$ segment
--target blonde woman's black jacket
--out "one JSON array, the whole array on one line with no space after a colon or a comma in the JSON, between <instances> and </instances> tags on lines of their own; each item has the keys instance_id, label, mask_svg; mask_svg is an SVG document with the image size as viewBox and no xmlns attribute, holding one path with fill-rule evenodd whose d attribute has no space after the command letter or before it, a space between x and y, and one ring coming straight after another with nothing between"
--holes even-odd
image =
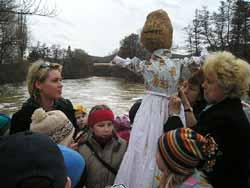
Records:
<instances>
[{"instance_id":1,"label":"blonde woman's black jacket","mask_svg":"<svg viewBox=\"0 0 250 188\"><path fill-rule=\"evenodd\" d=\"M40 108L40 105L36 103L34 99L33 98L29 98L23 105L21 109L14 114L13 115L11 121L10 134L12 134L30 129L31 119L31 117L34 111L38 108ZM59 98L54 104L54 109L56 110L60 110L65 113L65 114L72 123L73 123L74 127L76 127L76 120L74 115L74 111L72 103L67 99Z\"/></svg>"},{"instance_id":2,"label":"blonde woman's black jacket","mask_svg":"<svg viewBox=\"0 0 250 188\"><path fill-rule=\"evenodd\" d=\"M220 102L201 112L199 117L198 122L194 129L198 132L203 135L211 134L214 138L218 145L220 150L213 172L207 173L208 179L215 188L227 187L231 187L244 188L248 187L247 183L249 174L248 173L248 163L250 144L249 140L250 138L250 125L245 114L242 107L241 100L236 98L232 100L228 98ZM170 120L165 126L174 127L179 127L180 121L175 119Z\"/></svg>"}]
</instances>

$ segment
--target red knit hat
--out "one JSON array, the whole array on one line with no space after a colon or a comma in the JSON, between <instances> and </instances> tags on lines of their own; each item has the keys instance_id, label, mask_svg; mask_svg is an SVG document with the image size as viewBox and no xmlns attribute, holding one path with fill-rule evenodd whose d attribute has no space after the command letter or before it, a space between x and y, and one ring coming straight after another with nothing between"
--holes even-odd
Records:
<instances>
[{"instance_id":1,"label":"red knit hat","mask_svg":"<svg viewBox=\"0 0 250 188\"><path fill-rule=\"evenodd\" d=\"M108 109L99 109L89 114L88 119L88 125L91 126L92 126L99 122L104 121L112 121L113 123L114 119L114 115L112 111Z\"/></svg>"}]
</instances>

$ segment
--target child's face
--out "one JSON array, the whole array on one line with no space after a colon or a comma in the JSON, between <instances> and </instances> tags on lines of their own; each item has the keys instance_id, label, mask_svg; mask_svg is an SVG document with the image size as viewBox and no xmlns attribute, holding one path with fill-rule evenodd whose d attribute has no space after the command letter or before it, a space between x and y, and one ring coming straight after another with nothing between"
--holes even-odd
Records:
<instances>
[{"instance_id":1,"label":"child's face","mask_svg":"<svg viewBox=\"0 0 250 188\"><path fill-rule=\"evenodd\" d=\"M184 91L184 92L186 95L191 105L195 104L196 101L200 99L201 95L200 97L200 90L199 86L192 84L187 81L185 81L183 85Z\"/></svg>"},{"instance_id":2,"label":"child's face","mask_svg":"<svg viewBox=\"0 0 250 188\"><path fill-rule=\"evenodd\" d=\"M113 131L113 125L112 121L102 121L100 122L99 122L93 125L92 129L94 134L95 134L95 136L103 138L106 138L111 136Z\"/></svg>"},{"instance_id":3,"label":"child's face","mask_svg":"<svg viewBox=\"0 0 250 188\"><path fill-rule=\"evenodd\" d=\"M166 168L166 165L165 165L163 160L159 152L160 151L157 151L156 156L156 162L158 166L159 170L163 172Z\"/></svg>"},{"instance_id":4,"label":"child's face","mask_svg":"<svg viewBox=\"0 0 250 188\"><path fill-rule=\"evenodd\" d=\"M77 113L76 115L75 113L75 119L76 117L77 124L80 129L84 128L87 123L87 119L85 115L86 114L81 113Z\"/></svg>"}]
</instances>

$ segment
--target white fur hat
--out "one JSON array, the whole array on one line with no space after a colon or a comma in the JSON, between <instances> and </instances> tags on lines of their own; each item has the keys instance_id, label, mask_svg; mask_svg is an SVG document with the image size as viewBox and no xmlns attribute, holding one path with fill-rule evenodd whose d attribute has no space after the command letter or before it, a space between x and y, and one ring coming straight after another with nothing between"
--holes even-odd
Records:
<instances>
[{"instance_id":1,"label":"white fur hat","mask_svg":"<svg viewBox=\"0 0 250 188\"><path fill-rule=\"evenodd\" d=\"M67 145L71 142L74 132L74 128L72 124L67 117L63 112L59 110L55 110L47 112L45 112L42 108L38 108L40 109L35 110L31 118L32 122L30 126L30 130L34 132L44 133L52 138L52 140L58 144L62 144Z\"/></svg>"}]
</instances>

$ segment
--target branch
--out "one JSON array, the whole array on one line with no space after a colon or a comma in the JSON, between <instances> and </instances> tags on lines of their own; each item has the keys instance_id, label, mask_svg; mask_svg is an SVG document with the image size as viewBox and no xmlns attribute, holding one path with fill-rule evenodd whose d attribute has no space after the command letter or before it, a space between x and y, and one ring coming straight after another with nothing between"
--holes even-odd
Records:
<instances>
[{"instance_id":1,"label":"branch","mask_svg":"<svg viewBox=\"0 0 250 188\"><path fill-rule=\"evenodd\" d=\"M16 11L12 10L0 10L0 13L11 13L15 14L30 15L39 16L50 17L54 17L57 15L53 12L55 11L52 11L48 13L43 13L29 12Z\"/></svg>"},{"instance_id":2,"label":"branch","mask_svg":"<svg viewBox=\"0 0 250 188\"><path fill-rule=\"evenodd\" d=\"M45 2L42 6L42 0L22 0L18 5L17 3L16 7L9 7L8 9L0 7L0 13L9 13L16 14L29 15L42 16L49 17L53 17L57 16L57 11L56 6L55 4L53 8L50 8Z\"/></svg>"}]
</instances>

